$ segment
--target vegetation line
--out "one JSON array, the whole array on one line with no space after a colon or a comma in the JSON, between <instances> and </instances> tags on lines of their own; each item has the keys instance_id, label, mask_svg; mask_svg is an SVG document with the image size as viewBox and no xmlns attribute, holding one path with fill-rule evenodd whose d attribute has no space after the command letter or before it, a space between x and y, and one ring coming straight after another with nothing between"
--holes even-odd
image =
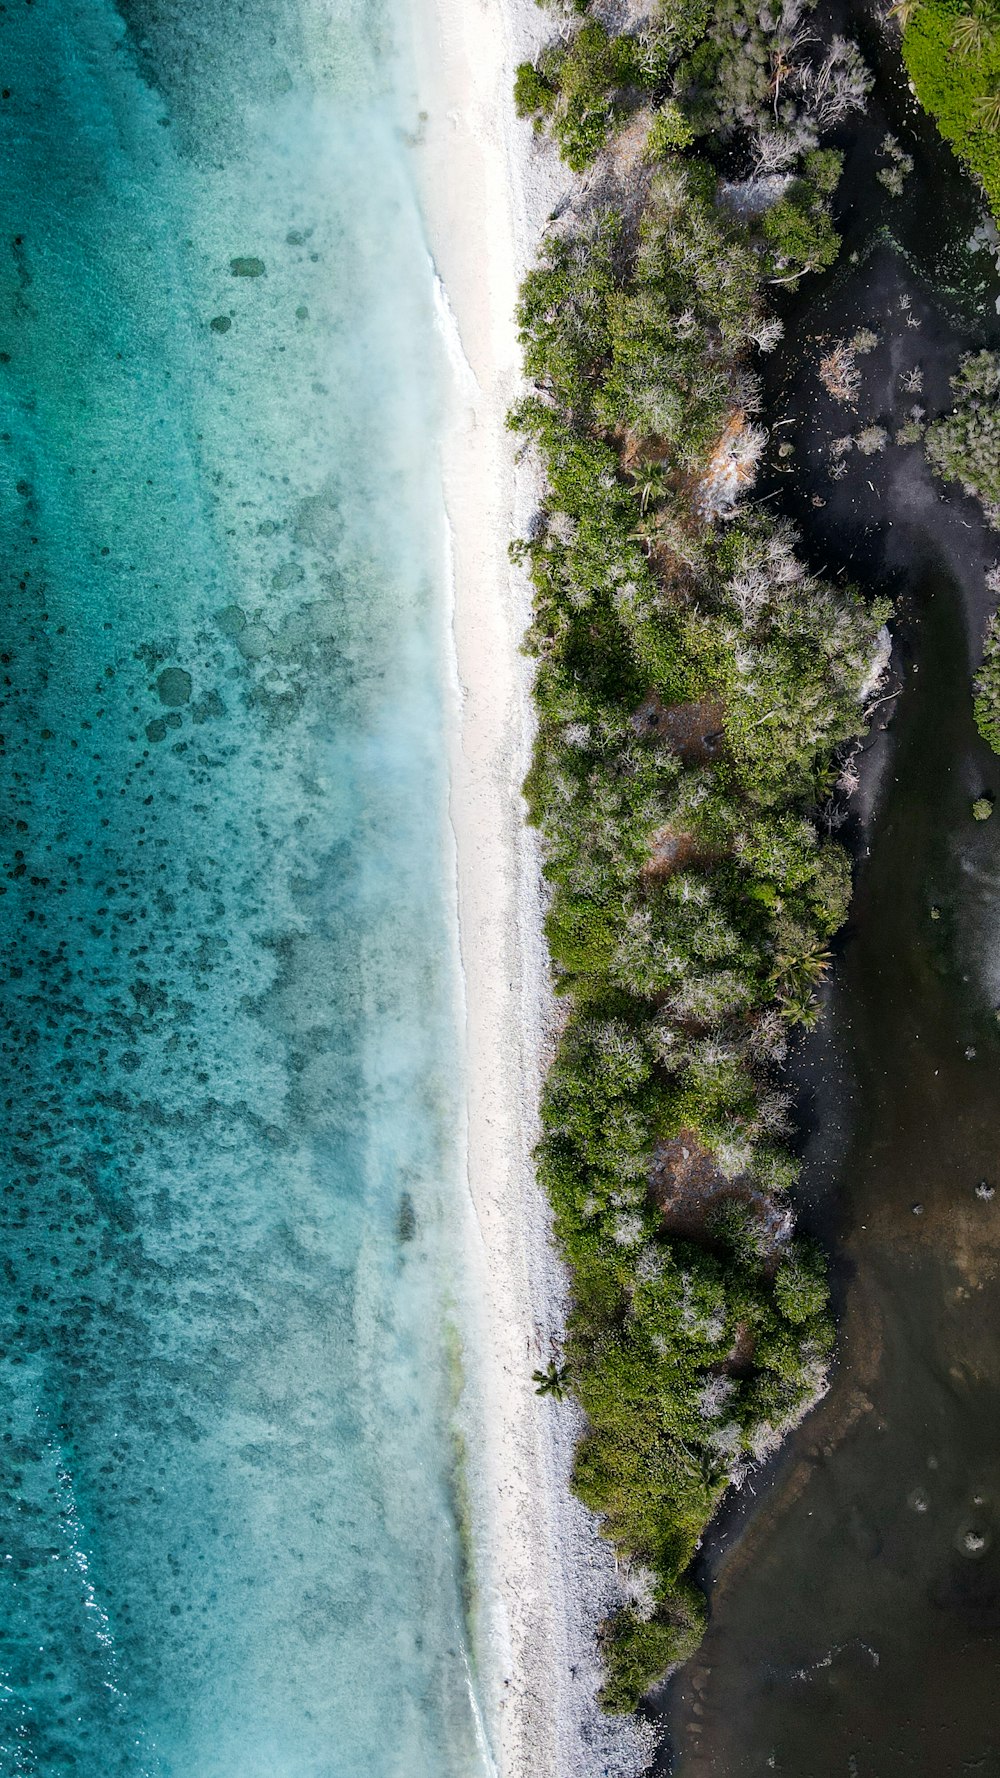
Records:
<instances>
[{"instance_id":1,"label":"vegetation line","mask_svg":"<svg viewBox=\"0 0 1000 1778\"><path fill-rule=\"evenodd\" d=\"M1000 8L995 0L898 0L888 11L902 30L902 52L914 93L984 191L995 219L1000 219ZM957 402L953 411L927 427L924 447L930 464L943 478L959 480L966 492L980 499L990 525L1000 530L1000 420L996 408L1000 389L1000 355L982 352L964 357L952 385ZM1000 753L1000 613L995 611L987 626L982 662L974 684L974 712L979 731L995 752ZM1000 593L1000 567L997 563L988 577L991 592Z\"/></svg>"},{"instance_id":2,"label":"vegetation line","mask_svg":"<svg viewBox=\"0 0 1000 1778\"><path fill-rule=\"evenodd\" d=\"M538 737L525 794L544 841L548 948L568 1016L544 1093L539 1164L573 1282L566 1352L535 1380L552 1397L571 1387L588 1417L573 1478L580 1497L599 1514L628 1578L632 1602L605 1630L606 1708L625 1711L699 1640L705 1605L688 1572L703 1530L726 1488L769 1452L823 1389L832 1336L822 1255L795 1234L786 1192L797 1176L782 1067L794 1031L814 1024L830 939L846 917L851 864L835 833L855 779L851 762L884 666L887 610L806 570L790 525L748 498L764 443L755 355L773 349L782 333L765 288L831 265L839 245L830 210L842 158L820 140L863 100L869 80L855 46L839 36L825 43L801 0L666 0L638 23L632 6L579 2L556 10L557 38L536 64L517 71L516 104L588 180L556 222L522 290L518 314L529 391L510 421L544 465L546 499L530 536L513 547L534 582L534 616L525 645L535 659Z\"/></svg>"}]
</instances>

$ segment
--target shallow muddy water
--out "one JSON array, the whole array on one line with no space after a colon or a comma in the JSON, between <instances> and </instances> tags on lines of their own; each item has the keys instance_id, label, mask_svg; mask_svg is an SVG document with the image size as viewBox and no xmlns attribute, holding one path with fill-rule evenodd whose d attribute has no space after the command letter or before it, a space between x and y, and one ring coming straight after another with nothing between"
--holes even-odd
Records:
<instances>
[{"instance_id":1,"label":"shallow muddy water","mask_svg":"<svg viewBox=\"0 0 1000 1778\"><path fill-rule=\"evenodd\" d=\"M1000 1642L1000 1199L976 1195L981 1181L999 1184L996 1134L998 1045L992 1008L962 967L961 936L967 883L995 888L1000 834L972 825L969 786L998 781L975 738L964 690L965 647L952 587L938 570L922 582L923 608L916 657L907 662L889 784L857 895L856 934L845 949L835 1018L857 1129L840 1177L837 1209L843 1314L839 1368L831 1392L789 1450L765 1503L724 1554L713 1591L713 1624L700 1655L684 1675L675 1699L682 1774L784 1772L799 1778L1000 1770L1000 1707L994 1685Z\"/></svg>"},{"instance_id":2,"label":"shallow muddy water","mask_svg":"<svg viewBox=\"0 0 1000 1778\"><path fill-rule=\"evenodd\" d=\"M909 112L897 77L856 136L845 171L846 239L840 267L788 313L788 343L768 396L775 435L793 445L771 490L801 524L811 559L897 601L891 692L863 756L856 892L826 1022L797 1067L807 1138L800 1214L831 1251L840 1340L830 1392L771 1467L719 1516L702 1553L712 1618L701 1652L667 1689L667 1719L678 1778L753 1778L773 1771L797 1778L1000 1775L1000 1154L1000 820L973 821L973 798L1000 791L1000 762L976 736L969 681L990 599L983 578L1000 547L973 503L931 481L919 448L892 445L866 459L852 448L843 480L830 479L831 439L879 423L891 437L913 401L900 379L914 365L924 373L921 400L931 414L948 404L948 378L962 349L997 341L996 275L989 255L968 250L977 206L930 130ZM827 343L862 326L877 331L855 412L824 396L815 371ZM874 179L887 126L917 162L906 196L894 207Z\"/></svg>"}]
</instances>

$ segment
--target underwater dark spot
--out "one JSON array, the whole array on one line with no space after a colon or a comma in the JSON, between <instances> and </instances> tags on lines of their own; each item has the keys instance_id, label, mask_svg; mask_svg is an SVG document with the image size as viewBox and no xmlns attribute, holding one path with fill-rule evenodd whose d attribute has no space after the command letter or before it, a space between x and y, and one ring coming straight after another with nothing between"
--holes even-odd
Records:
<instances>
[{"instance_id":1,"label":"underwater dark spot","mask_svg":"<svg viewBox=\"0 0 1000 1778\"><path fill-rule=\"evenodd\" d=\"M301 565L293 562L286 562L279 565L272 575L272 589L277 590L284 590L301 582L304 578L304 570Z\"/></svg>"},{"instance_id":2,"label":"underwater dark spot","mask_svg":"<svg viewBox=\"0 0 1000 1778\"><path fill-rule=\"evenodd\" d=\"M298 506L293 529L294 538L299 544L325 552L332 550L340 541L343 531L343 521L340 511L340 502L332 489L328 488L320 493L304 498Z\"/></svg>"},{"instance_id":3,"label":"underwater dark spot","mask_svg":"<svg viewBox=\"0 0 1000 1778\"><path fill-rule=\"evenodd\" d=\"M217 691L212 690L192 705L191 714L193 722L201 725L207 721L224 717L226 713L224 704Z\"/></svg>"},{"instance_id":4,"label":"underwater dark spot","mask_svg":"<svg viewBox=\"0 0 1000 1778\"><path fill-rule=\"evenodd\" d=\"M415 1209L411 1195L408 1191L403 1191L400 1198L397 1219L397 1237L400 1243L408 1243L414 1239L417 1227L417 1221Z\"/></svg>"},{"instance_id":5,"label":"underwater dark spot","mask_svg":"<svg viewBox=\"0 0 1000 1778\"><path fill-rule=\"evenodd\" d=\"M309 318L309 312L308 307L304 304L300 304L295 311L295 315L298 320L303 321ZM6 362L6 355L0 355Z\"/></svg>"},{"instance_id":6,"label":"underwater dark spot","mask_svg":"<svg viewBox=\"0 0 1000 1778\"><path fill-rule=\"evenodd\" d=\"M232 323L230 316L223 314L213 317L209 324L212 331L218 334L225 334L230 330Z\"/></svg>"},{"instance_id":7,"label":"underwater dark spot","mask_svg":"<svg viewBox=\"0 0 1000 1778\"><path fill-rule=\"evenodd\" d=\"M247 618L242 608L234 604L225 608L217 614L216 621L219 629L223 635L232 638L239 636L247 628Z\"/></svg>"},{"instance_id":8,"label":"underwater dark spot","mask_svg":"<svg viewBox=\"0 0 1000 1778\"><path fill-rule=\"evenodd\" d=\"M251 256L238 256L230 260L230 270L233 277L254 278L266 275L265 263L261 259Z\"/></svg>"},{"instance_id":9,"label":"underwater dark spot","mask_svg":"<svg viewBox=\"0 0 1000 1778\"><path fill-rule=\"evenodd\" d=\"M150 721L146 726L145 733L148 740L153 743L162 741L166 734L166 725L163 719L157 718Z\"/></svg>"},{"instance_id":10,"label":"underwater dark spot","mask_svg":"<svg viewBox=\"0 0 1000 1778\"><path fill-rule=\"evenodd\" d=\"M159 697L163 704L173 707L181 706L190 700L192 688L192 677L185 669L173 667L164 669L159 675L156 683Z\"/></svg>"}]
</instances>

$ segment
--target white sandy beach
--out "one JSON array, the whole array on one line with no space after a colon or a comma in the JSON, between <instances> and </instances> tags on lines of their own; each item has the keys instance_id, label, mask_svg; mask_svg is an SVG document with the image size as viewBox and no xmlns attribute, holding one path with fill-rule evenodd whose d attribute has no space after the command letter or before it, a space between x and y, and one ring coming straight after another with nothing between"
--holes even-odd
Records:
<instances>
[{"instance_id":1,"label":"white sandy beach","mask_svg":"<svg viewBox=\"0 0 1000 1778\"><path fill-rule=\"evenodd\" d=\"M460 937L465 993L469 1181L486 1360L479 1380L487 1405L484 1449L474 1453L472 1483L480 1529L479 1689L501 1778L587 1778L590 1773L629 1775L645 1769L648 1742L631 1721L612 1723L595 1709L594 1625L619 1600L613 1555L567 1487L578 1410L536 1398L530 1372L548 1361L563 1312L566 1283L549 1245L549 1219L532 1168L539 1086L554 1019L541 924L542 898L536 842L525 826L520 788L529 760L532 725L529 661L518 650L529 617L529 587L508 561L508 541L524 529L538 498L531 468L517 470L505 416L521 385L514 310L519 283L568 174L513 115L513 71L553 25L531 0L434 0L423 44L427 118L418 157L430 246L456 330L455 416L445 447L445 491L454 555L454 641L462 706L451 766Z\"/></svg>"}]
</instances>

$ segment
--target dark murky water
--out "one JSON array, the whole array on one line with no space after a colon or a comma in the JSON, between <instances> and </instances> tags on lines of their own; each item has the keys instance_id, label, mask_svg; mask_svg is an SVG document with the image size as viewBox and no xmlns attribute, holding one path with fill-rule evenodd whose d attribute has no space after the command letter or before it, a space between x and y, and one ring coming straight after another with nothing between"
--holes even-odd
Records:
<instances>
[{"instance_id":1,"label":"dark murky water","mask_svg":"<svg viewBox=\"0 0 1000 1778\"><path fill-rule=\"evenodd\" d=\"M790 1450L766 1505L724 1555L714 1591L712 1631L675 1695L681 1773L756 1774L774 1770L802 1778L1000 1770L1000 1702L994 1684L1000 1641L1000 1202L975 1195L980 1180L998 1184L998 1047L992 1011L960 967L962 910L969 877L996 876L999 834L973 827L968 780L997 779L975 739L965 693L965 644L950 582L934 569L926 574L917 658L908 664L890 783L857 899L857 932L844 955L836 1023L854 1090L856 1132L840 1182L840 1254L846 1278L839 1370L832 1391Z\"/></svg>"},{"instance_id":2,"label":"dark murky water","mask_svg":"<svg viewBox=\"0 0 1000 1778\"><path fill-rule=\"evenodd\" d=\"M901 373L918 364L930 413L947 404L947 380L962 349L997 339L996 280L988 256L967 251L977 208L946 154L910 111L887 52L888 83L854 141L842 191L851 213L841 268L789 318L788 351L771 399L796 456L783 498L803 526L814 560L894 595L899 613L893 684L904 692L865 758L863 796L872 809L826 1030L801 1063L803 1103L812 1120L801 1199L803 1218L831 1247L841 1328L839 1358L830 1393L765 1476L718 1520L703 1554L713 1616L701 1653L668 1689L667 1712L678 1777L894 1778L1000 1774L1000 1030L1000 820L973 822L970 803L982 790L1000 791L1000 762L976 736L969 678L990 599L982 576L1000 550L973 503L933 485L918 449L893 446L867 460L853 450L847 477L830 480L829 439L875 422L893 433L915 397L900 390ZM824 397L814 371L825 342L862 326L878 331L855 414ZM893 208L874 179L879 141L889 126L917 160L906 198Z\"/></svg>"}]
</instances>

